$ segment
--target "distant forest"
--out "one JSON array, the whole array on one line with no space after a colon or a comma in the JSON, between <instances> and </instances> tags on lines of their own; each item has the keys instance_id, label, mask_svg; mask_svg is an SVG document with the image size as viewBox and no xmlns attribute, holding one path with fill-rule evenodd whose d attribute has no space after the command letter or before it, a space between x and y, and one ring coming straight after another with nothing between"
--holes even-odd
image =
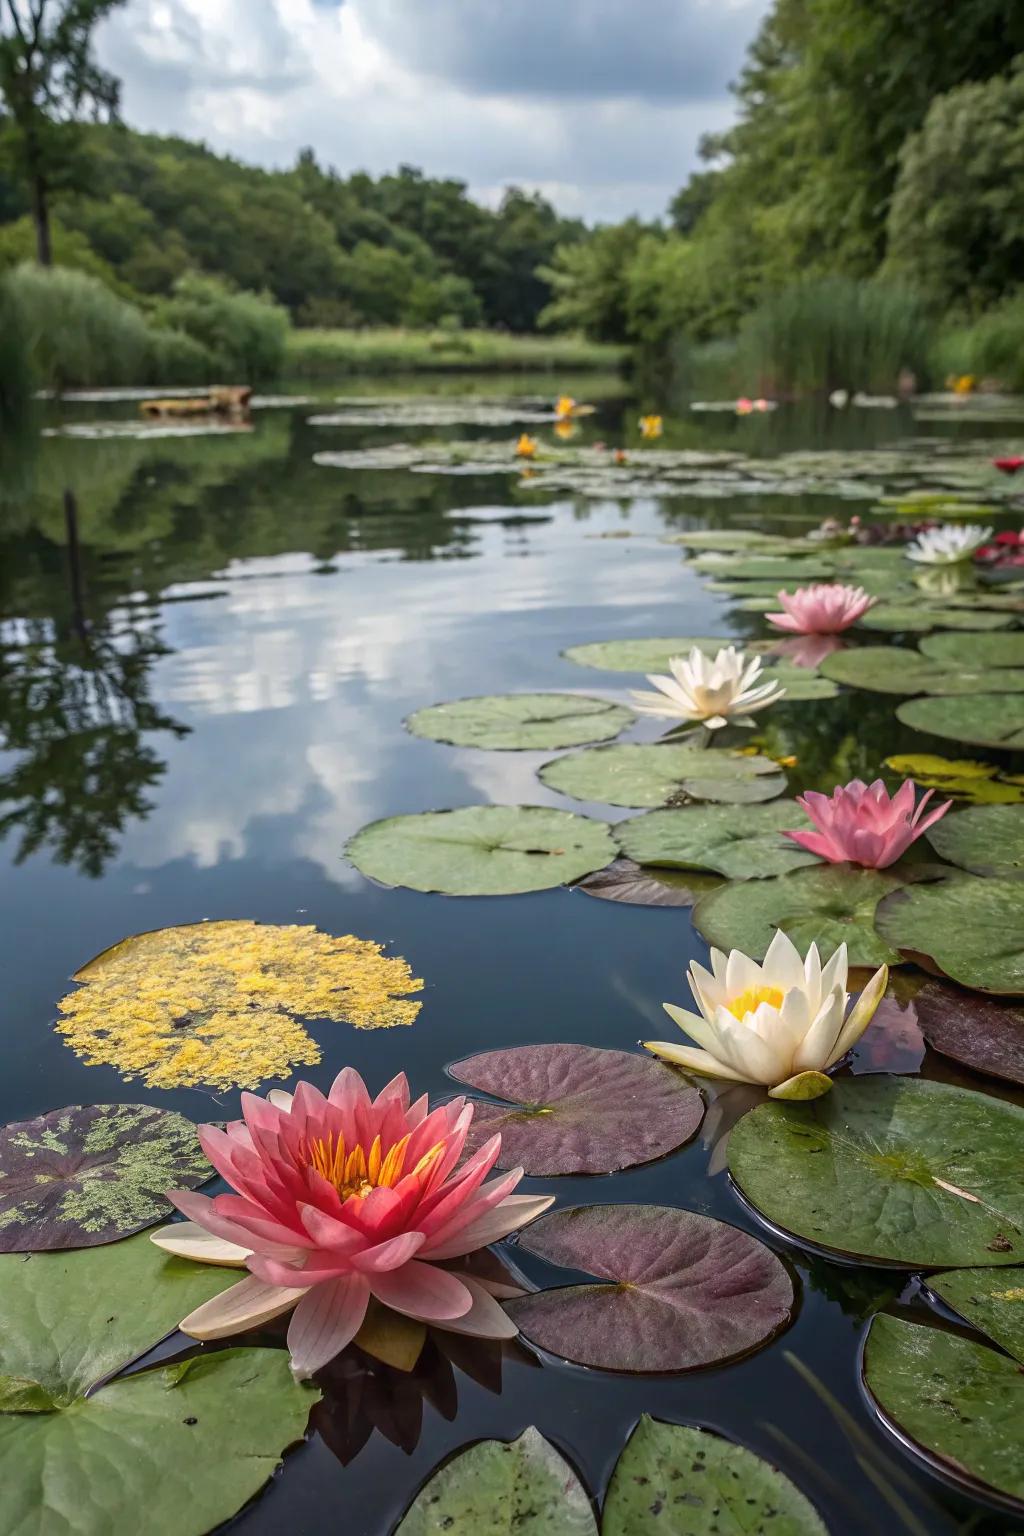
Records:
<instances>
[{"instance_id":1,"label":"distant forest","mask_svg":"<svg viewBox=\"0 0 1024 1536\"><path fill-rule=\"evenodd\" d=\"M294 168L280 173L258 169L179 138L139 134L119 124L82 124L72 189L52 194L54 261L89 271L128 298L157 299L171 294L179 277L196 270L221 278L234 288L270 293L300 326L435 325L485 326L531 332L552 293L536 270L586 233L580 221L562 219L543 198L511 187L493 212L473 201L460 180L430 178L408 165L377 179L361 172L344 178L321 166L312 150L302 151ZM0 268L33 256L35 243L25 182L0 162Z\"/></svg>"}]
</instances>

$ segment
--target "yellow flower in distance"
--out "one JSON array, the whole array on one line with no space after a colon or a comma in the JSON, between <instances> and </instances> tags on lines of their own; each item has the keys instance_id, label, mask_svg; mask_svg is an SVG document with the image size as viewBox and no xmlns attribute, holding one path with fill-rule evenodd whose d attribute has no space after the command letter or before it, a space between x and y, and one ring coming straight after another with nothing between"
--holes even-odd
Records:
<instances>
[{"instance_id":1,"label":"yellow flower in distance","mask_svg":"<svg viewBox=\"0 0 1024 1536\"><path fill-rule=\"evenodd\" d=\"M660 437L663 431L663 417L658 414L647 414L639 417L639 425L642 437L652 439Z\"/></svg>"},{"instance_id":2,"label":"yellow flower in distance","mask_svg":"<svg viewBox=\"0 0 1024 1536\"><path fill-rule=\"evenodd\" d=\"M520 437L516 446L516 453L518 457L525 458L533 458L536 454L538 445L536 439L523 432Z\"/></svg>"},{"instance_id":3,"label":"yellow flower in distance","mask_svg":"<svg viewBox=\"0 0 1024 1536\"><path fill-rule=\"evenodd\" d=\"M572 417L575 412L577 403L574 398L566 395L562 395L557 399L555 407L555 414L559 421L564 421Z\"/></svg>"}]
</instances>

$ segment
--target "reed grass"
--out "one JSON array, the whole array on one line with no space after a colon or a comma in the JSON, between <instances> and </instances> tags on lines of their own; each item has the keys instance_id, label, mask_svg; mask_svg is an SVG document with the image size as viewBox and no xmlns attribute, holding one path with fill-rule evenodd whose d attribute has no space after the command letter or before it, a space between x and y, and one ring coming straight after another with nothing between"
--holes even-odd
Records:
<instances>
[{"instance_id":1,"label":"reed grass","mask_svg":"<svg viewBox=\"0 0 1024 1536\"><path fill-rule=\"evenodd\" d=\"M567 336L512 335L482 330L301 329L291 332L286 345L284 371L291 378L338 378L346 373L373 374L413 372L498 371L512 373L524 371L547 372L613 370L625 359L627 349Z\"/></svg>"}]
</instances>

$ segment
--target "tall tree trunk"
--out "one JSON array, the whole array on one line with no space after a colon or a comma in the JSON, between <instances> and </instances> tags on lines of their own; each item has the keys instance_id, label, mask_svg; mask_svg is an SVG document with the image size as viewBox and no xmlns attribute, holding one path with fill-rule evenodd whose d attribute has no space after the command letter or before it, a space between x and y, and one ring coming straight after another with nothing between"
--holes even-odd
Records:
<instances>
[{"instance_id":1,"label":"tall tree trunk","mask_svg":"<svg viewBox=\"0 0 1024 1536\"><path fill-rule=\"evenodd\" d=\"M37 254L38 263L42 266L49 267L53 265L48 196L44 179L38 175L32 178L32 214L36 232Z\"/></svg>"}]
</instances>

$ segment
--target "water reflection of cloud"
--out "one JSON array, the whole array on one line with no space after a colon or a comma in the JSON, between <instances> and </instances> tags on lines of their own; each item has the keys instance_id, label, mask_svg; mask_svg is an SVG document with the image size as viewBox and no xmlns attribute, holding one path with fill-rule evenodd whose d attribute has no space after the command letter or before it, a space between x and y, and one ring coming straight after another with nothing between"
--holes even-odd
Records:
<instances>
[{"instance_id":1,"label":"water reflection of cloud","mask_svg":"<svg viewBox=\"0 0 1024 1536\"><path fill-rule=\"evenodd\" d=\"M153 680L158 700L195 729L185 750L172 745L158 811L129 835L124 855L143 869L184 854L203 867L249 854L308 857L333 881L356 881L342 857L345 841L360 825L382 815L478 801L567 804L538 782L535 769L551 754L470 752L408 739L401 722L415 707L476 692L560 688L623 698L631 680L572 667L558 656L564 645L621 630L622 618L655 634L674 627L699 633L709 626L714 606L670 551L653 541L580 540L572 502L552 506L553 521L529 535L543 548L544 561L510 559L507 532L496 525L486 527L470 578L464 565L345 556L338 576L313 575L304 556L240 563L230 569L225 595L216 603L175 603L164 609L170 654L158 661ZM592 530L619 526L623 509L615 502L587 507ZM639 530L656 535L662 527L655 504L633 504ZM666 621L665 604L680 606Z\"/></svg>"}]
</instances>

